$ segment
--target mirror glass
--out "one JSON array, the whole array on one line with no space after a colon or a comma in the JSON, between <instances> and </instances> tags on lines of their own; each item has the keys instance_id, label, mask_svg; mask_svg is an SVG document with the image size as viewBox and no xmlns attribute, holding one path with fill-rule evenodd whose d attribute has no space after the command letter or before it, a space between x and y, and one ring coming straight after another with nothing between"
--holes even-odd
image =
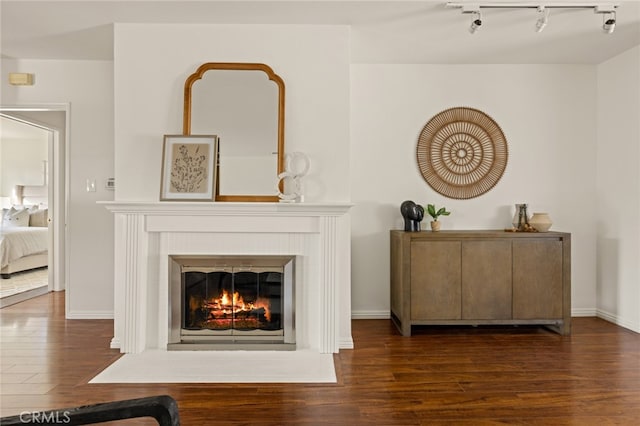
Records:
<instances>
[{"instance_id":1,"label":"mirror glass","mask_svg":"<svg viewBox=\"0 0 640 426\"><path fill-rule=\"evenodd\" d=\"M235 64L207 63L200 67L185 83L185 99L184 134L216 135L219 139L219 159L216 201L278 201L276 183L276 177L283 169L284 86L281 79L265 64Z\"/></svg>"}]
</instances>

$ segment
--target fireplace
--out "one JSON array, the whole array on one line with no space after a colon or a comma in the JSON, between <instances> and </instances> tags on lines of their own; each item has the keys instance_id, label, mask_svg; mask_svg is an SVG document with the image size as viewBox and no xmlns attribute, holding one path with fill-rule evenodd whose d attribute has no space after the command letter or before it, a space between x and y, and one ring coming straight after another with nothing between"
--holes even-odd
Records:
<instances>
[{"instance_id":1,"label":"fireplace","mask_svg":"<svg viewBox=\"0 0 640 426\"><path fill-rule=\"evenodd\" d=\"M294 275L295 256L256 255L248 256L170 255L170 302L171 317L170 334L167 346L168 350L267 349L295 350L294 291Z\"/></svg>"},{"instance_id":2,"label":"fireplace","mask_svg":"<svg viewBox=\"0 0 640 426\"><path fill-rule=\"evenodd\" d=\"M342 349L354 348L351 335L350 266L350 203L234 203L118 201L100 203L113 212L115 217L114 284L114 334L110 345L124 353L140 353L146 350L167 350L169 343L180 343L179 326L177 334L168 331L180 314L172 304L176 289L169 286L169 274L178 274L170 265L174 256L194 257L211 255L240 256L295 256L295 351L308 350L320 353L335 353Z\"/></svg>"}]
</instances>

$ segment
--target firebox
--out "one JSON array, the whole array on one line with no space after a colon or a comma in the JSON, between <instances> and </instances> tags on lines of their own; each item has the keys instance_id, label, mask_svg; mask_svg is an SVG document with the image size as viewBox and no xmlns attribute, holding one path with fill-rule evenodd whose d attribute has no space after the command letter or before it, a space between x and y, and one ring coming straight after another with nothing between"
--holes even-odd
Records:
<instances>
[{"instance_id":1,"label":"firebox","mask_svg":"<svg viewBox=\"0 0 640 426\"><path fill-rule=\"evenodd\" d=\"M170 324L168 350L261 349L295 350L294 293L294 272L295 256L238 256L170 255Z\"/></svg>"}]
</instances>

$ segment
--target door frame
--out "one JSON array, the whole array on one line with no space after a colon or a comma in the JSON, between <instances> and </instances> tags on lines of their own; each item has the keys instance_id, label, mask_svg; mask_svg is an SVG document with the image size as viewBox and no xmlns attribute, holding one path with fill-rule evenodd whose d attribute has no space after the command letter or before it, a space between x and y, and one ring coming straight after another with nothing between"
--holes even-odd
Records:
<instances>
[{"instance_id":1,"label":"door frame","mask_svg":"<svg viewBox=\"0 0 640 426\"><path fill-rule=\"evenodd\" d=\"M53 237L49 243L49 273L48 289L52 291L60 291L65 290L65 314L68 308L70 293L66 280L66 274L69 269L68 236L67 220L68 216L69 174L69 152L70 106L67 102L63 104L24 105L0 105L0 114L27 124L41 128L50 132L48 151L48 157L49 165L48 172L50 215L49 230ZM20 112L64 112L64 129L57 129L48 124L34 119L20 116ZM64 130L64 140L60 140L60 130Z\"/></svg>"}]
</instances>

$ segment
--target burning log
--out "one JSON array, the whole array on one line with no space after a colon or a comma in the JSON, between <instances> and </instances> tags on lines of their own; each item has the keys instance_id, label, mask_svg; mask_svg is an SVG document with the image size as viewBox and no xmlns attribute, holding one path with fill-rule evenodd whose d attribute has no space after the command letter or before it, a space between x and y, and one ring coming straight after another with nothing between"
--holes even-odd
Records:
<instances>
[{"instance_id":1,"label":"burning log","mask_svg":"<svg viewBox=\"0 0 640 426\"><path fill-rule=\"evenodd\" d=\"M259 299L254 302L245 302L237 291L232 296L224 289L222 295L217 298L206 300L204 298L191 296L189 303L191 314L191 322L190 326L211 329L225 329L232 328L251 329L262 328L271 321L271 317L269 309L269 300Z\"/></svg>"}]
</instances>

